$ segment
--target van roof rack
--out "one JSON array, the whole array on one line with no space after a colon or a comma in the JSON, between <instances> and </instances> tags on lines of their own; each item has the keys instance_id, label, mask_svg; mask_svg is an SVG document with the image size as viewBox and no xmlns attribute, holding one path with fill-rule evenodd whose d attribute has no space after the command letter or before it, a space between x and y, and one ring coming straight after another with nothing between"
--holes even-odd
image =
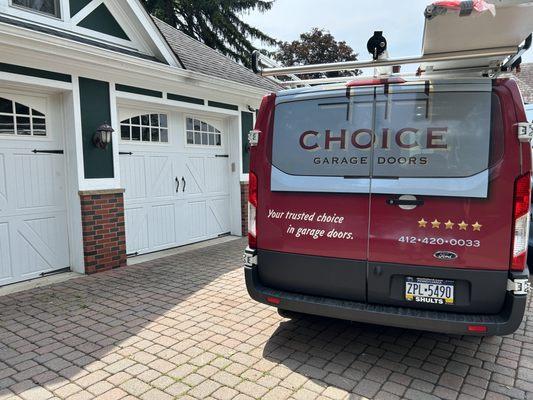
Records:
<instances>
[{"instance_id":1,"label":"van roof rack","mask_svg":"<svg viewBox=\"0 0 533 400\"><path fill-rule=\"evenodd\" d=\"M367 44L367 49L372 55L372 60L340 62L283 67L257 51L252 52L252 69L256 74L273 79L279 84L286 87L308 86L321 84L346 82L354 80L355 76L326 77L328 72L351 71L364 68L375 68L374 77L385 77L390 75L406 77L413 76L459 75L495 77L499 75L519 68L522 55L531 47L533 26L533 0L487 0L487 4L493 3L495 14L481 13L474 18L467 18L474 12L464 13L448 12L441 10L437 13L427 11L435 8L433 4L426 8L422 55L402 58L387 58L387 42L380 31L376 31ZM418 72L409 74L398 74L402 65L418 64ZM318 78L307 79L298 75L320 74ZM473 3L469 1L461 1L460 6L463 11L463 3Z\"/></svg>"}]
</instances>

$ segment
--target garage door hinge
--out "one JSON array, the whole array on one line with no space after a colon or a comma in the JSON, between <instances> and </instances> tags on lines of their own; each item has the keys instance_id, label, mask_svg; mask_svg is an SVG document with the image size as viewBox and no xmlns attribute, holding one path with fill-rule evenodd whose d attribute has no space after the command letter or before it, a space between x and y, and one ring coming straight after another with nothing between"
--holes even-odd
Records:
<instances>
[{"instance_id":1,"label":"garage door hinge","mask_svg":"<svg viewBox=\"0 0 533 400\"><path fill-rule=\"evenodd\" d=\"M214 156L216 157L229 158L229 155L225 154L226 155L221 155L218 154Z\"/></svg>"},{"instance_id":2,"label":"garage door hinge","mask_svg":"<svg viewBox=\"0 0 533 400\"><path fill-rule=\"evenodd\" d=\"M131 155L134 153L130 152L119 152L119 155Z\"/></svg>"},{"instance_id":3,"label":"garage door hinge","mask_svg":"<svg viewBox=\"0 0 533 400\"><path fill-rule=\"evenodd\" d=\"M55 154L64 154L64 151L62 150L41 150L36 149L32 150L32 153L36 154L38 153Z\"/></svg>"},{"instance_id":4,"label":"garage door hinge","mask_svg":"<svg viewBox=\"0 0 533 400\"><path fill-rule=\"evenodd\" d=\"M507 284L507 290L510 291L514 292L514 294L521 295L526 295L530 292L531 288L531 284L527 278L523 279L518 279L512 280L508 279Z\"/></svg>"}]
</instances>

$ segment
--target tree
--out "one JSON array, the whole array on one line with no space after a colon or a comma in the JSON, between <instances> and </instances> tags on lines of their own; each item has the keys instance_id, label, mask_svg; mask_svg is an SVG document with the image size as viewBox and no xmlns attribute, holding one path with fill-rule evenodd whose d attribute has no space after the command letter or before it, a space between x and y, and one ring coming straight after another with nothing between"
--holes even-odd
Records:
<instances>
[{"instance_id":1,"label":"tree","mask_svg":"<svg viewBox=\"0 0 533 400\"><path fill-rule=\"evenodd\" d=\"M269 10L272 6L274 0L143 0L147 10L158 18L179 29L188 35L204 43L210 47L217 50L223 54L241 62L247 66L251 66L250 54L255 49L250 40L258 40L267 45L275 45L276 41L271 37L246 23L239 17L242 13L256 8L261 12Z\"/></svg>"},{"instance_id":2,"label":"tree","mask_svg":"<svg viewBox=\"0 0 533 400\"><path fill-rule=\"evenodd\" d=\"M310 32L307 32L300 35L300 39L290 42L279 42L279 51L273 53L273 58L285 66L339 62L346 61L353 61L357 60L358 54L344 41L337 41L326 29L312 28ZM352 71L330 72L326 73L327 77L357 75L362 71L358 70L350 70ZM309 74L299 76L308 79L320 77L323 74Z\"/></svg>"}]
</instances>

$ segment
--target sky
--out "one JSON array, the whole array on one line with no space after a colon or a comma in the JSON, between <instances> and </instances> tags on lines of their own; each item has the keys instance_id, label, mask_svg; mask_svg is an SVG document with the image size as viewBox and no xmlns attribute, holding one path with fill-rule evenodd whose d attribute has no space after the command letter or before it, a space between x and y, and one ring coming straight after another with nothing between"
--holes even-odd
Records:
<instances>
[{"instance_id":1,"label":"sky","mask_svg":"<svg viewBox=\"0 0 533 400\"><path fill-rule=\"evenodd\" d=\"M424 20L423 13L426 6L431 3L431 0L374 0L370 1L352 0L276 0L271 10L262 14L256 11L242 16L246 22L279 40L290 41L298 39L299 35L315 27L328 29L338 41L343 40L347 42L359 56L359 60L368 60L370 56L366 50L366 42L375 30L382 30L388 43L389 56L393 58L409 56L416 56L421 54ZM533 62L533 50L529 50L523 58L524 62ZM259 43L255 45L262 47Z\"/></svg>"}]
</instances>

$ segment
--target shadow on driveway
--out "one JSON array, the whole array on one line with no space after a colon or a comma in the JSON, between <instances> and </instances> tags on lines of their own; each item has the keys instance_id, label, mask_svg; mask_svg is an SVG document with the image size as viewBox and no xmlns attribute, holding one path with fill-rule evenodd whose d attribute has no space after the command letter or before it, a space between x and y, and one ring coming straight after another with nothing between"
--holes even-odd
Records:
<instances>
[{"instance_id":1,"label":"shadow on driveway","mask_svg":"<svg viewBox=\"0 0 533 400\"><path fill-rule=\"evenodd\" d=\"M533 332L531 328L531 305L526 316L527 320L515 334L507 337L475 337L443 335L427 332L356 323L300 314L282 322L266 344L263 355L267 360L284 365L302 377L308 378L325 393L329 392L332 398L358 398L395 399L458 399L533 399Z\"/></svg>"}]
</instances>

